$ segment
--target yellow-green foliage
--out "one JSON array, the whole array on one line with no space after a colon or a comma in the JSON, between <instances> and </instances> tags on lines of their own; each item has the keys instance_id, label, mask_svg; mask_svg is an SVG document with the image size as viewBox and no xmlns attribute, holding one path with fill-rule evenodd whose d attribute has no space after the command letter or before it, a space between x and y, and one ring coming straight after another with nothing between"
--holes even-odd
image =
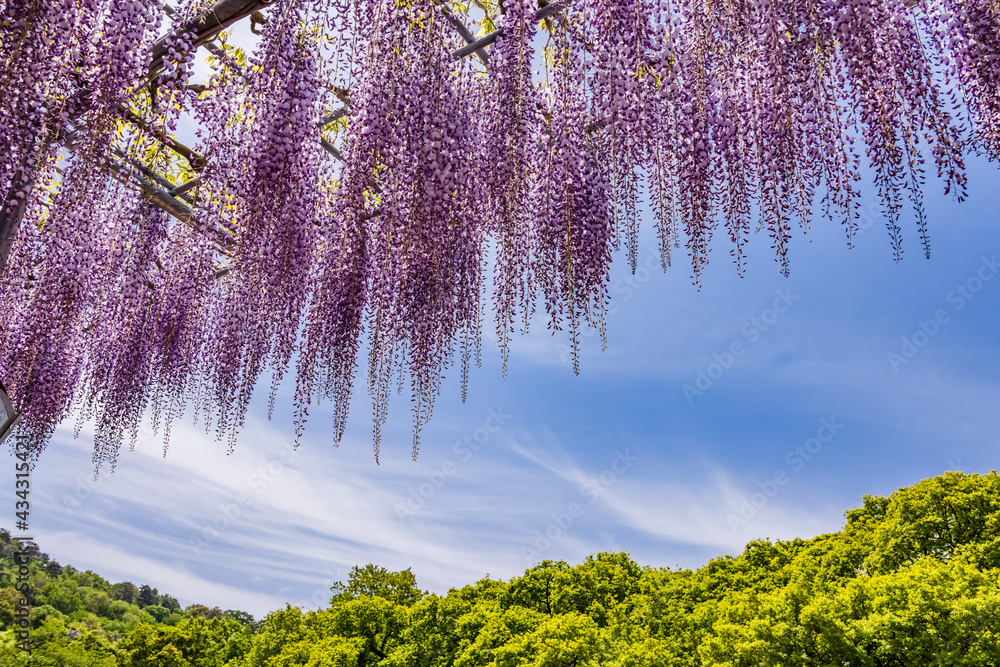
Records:
<instances>
[{"instance_id":1,"label":"yellow-green foliage","mask_svg":"<svg viewBox=\"0 0 1000 667\"><path fill-rule=\"evenodd\" d=\"M883 497L865 497L861 507L847 512L843 530L806 540L750 542L741 555L718 557L696 571L640 567L626 554L599 553L576 565L546 560L507 582L486 579L441 595L421 592L411 571L394 572L372 565L355 568L345 582L333 586L330 608L306 612L291 606L268 615L258 626L248 615L191 606L179 616L146 588L117 584L39 558L31 573L39 594L33 620L36 664L197 667L658 667L665 666L776 667L926 665L963 667L1000 665L1000 476L947 473ZM26 664L9 629L0 633L0 666ZM0 621L9 628L16 600L9 587L0 589Z\"/></svg>"}]
</instances>

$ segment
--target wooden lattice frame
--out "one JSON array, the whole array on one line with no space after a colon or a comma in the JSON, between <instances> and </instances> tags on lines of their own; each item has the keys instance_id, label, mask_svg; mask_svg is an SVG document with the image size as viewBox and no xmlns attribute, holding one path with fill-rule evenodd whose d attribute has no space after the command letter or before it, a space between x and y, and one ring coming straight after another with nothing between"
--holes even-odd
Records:
<instances>
[{"instance_id":1,"label":"wooden lattice frame","mask_svg":"<svg viewBox=\"0 0 1000 667\"><path fill-rule=\"evenodd\" d=\"M136 160L119 153L116 160L109 161L114 177L136 187L147 201L181 221L190 221L192 217L192 200L184 195L202 183L200 177L195 177L182 184L175 185ZM223 52L213 41L218 34L230 26L272 3L259 0L219 0L186 26L195 32L194 46L202 46L217 56ZM475 54L485 66L489 66L488 47L505 35L502 29L495 30L477 39L463 22L445 5L442 9L443 14L467 44L451 53L454 62ZM186 146L154 132L147 132L166 148L195 165L204 159ZM166 37L162 37L151 47L149 73L149 81L155 79L163 69L163 60L167 52ZM349 109L346 105L321 119L316 125L319 132L345 115ZM564 2L550 3L536 12L536 20L542 20L563 8ZM335 159L343 161L344 157L332 142L321 136L319 140L324 149ZM148 131L143 120L126 109L122 115L126 121ZM232 241L220 230L218 237L223 249ZM72 135L63 140L67 147L72 146Z\"/></svg>"}]
</instances>

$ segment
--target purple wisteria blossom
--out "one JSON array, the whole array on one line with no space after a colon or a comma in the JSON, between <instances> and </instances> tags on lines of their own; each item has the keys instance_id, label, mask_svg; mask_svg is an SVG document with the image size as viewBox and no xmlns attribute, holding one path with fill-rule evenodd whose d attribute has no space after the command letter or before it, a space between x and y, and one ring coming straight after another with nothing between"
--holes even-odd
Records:
<instances>
[{"instance_id":1,"label":"purple wisteria blossom","mask_svg":"<svg viewBox=\"0 0 1000 667\"><path fill-rule=\"evenodd\" d=\"M1000 160L1000 11L995 0L651 0L485 1L476 9L429 0L283 0L259 5L264 25L255 47L244 55L218 35L220 2L185 0L169 12L159 0L0 0L0 376L37 455L62 419L93 422L95 466L113 465L123 444L133 445L147 416L169 439L170 425L187 412L234 447L255 390L266 384L272 405L292 368L297 438L315 402L332 401L334 443L342 439L362 349L367 347L376 461L393 391L408 394L412 408L414 457L449 365L460 364L464 383L472 358L478 360L485 312L492 309L505 374L513 332L527 327L540 305L553 332L567 330L575 352L581 327L604 328L610 264L617 250L635 267L641 209L649 208L665 270L685 248L697 283L714 245L728 242L738 273L745 269L747 240L756 229L769 236L780 272L790 272L789 241L796 231L825 219L843 226L849 246L856 240L862 169L870 172L887 221L889 248L900 259L913 226L922 253L930 256L930 232L921 197L932 175L957 199L965 196L964 156L974 153ZM489 34L465 59L452 54L466 44L454 22L478 22ZM205 82L191 81L202 46L212 51L213 72ZM194 123L197 139L189 149L175 137L180 127Z\"/></svg>"}]
</instances>

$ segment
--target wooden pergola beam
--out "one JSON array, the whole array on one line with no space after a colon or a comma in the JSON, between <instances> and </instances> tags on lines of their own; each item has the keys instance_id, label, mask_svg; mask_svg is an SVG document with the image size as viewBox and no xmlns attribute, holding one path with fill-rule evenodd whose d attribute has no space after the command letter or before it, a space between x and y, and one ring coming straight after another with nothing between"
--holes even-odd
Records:
<instances>
[{"instance_id":1,"label":"wooden pergola beam","mask_svg":"<svg viewBox=\"0 0 1000 667\"><path fill-rule=\"evenodd\" d=\"M205 10L198 18L185 24L184 29L193 29L196 36L192 46L199 46L207 44L226 28L249 15L253 12L269 5L272 2L259 0L221 0ZM167 53L168 34L158 40L151 49L151 59L148 71L150 77L156 76L163 68L163 61Z\"/></svg>"}]
</instances>

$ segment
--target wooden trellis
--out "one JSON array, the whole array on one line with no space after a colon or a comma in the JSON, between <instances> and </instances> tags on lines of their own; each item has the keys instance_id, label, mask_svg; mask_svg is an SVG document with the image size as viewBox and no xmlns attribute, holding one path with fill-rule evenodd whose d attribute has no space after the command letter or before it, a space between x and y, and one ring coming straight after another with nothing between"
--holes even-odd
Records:
<instances>
[{"instance_id":1,"label":"wooden trellis","mask_svg":"<svg viewBox=\"0 0 1000 667\"><path fill-rule=\"evenodd\" d=\"M113 175L120 180L137 188L147 201L179 220L186 222L191 221L193 200L186 194L201 184L200 175L176 185L146 165L117 151L115 157L108 161ZM213 40L225 29L271 3L258 0L220 0L187 25L180 28L193 31L195 35L192 45L204 47L216 56L224 54ZM488 47L505 35L501 28L476 39L470 30L446 5L441 12L467 44L451 53L454 62L475 54L487 68L489 64ZM198 164L204 165L204 158L189 148L152 128L141 118L129 110L123 110L123 119L144 131L168 149L186 160L199 172ZM162 71L167 49L167 36L163 36L151 47L148 82L152 82ZM324 117L316 124L318 133L347 114L349 109L346 105ZM564 2L550 3L536 12L536 20L542 20L563 8ZM343 161L344 157L334 144L320 135L319 143L335 159ZM232 243L232 238L220 229L217 233L222 249ZM65 132L63 144L69 149L73 143L73 132ZM224 269L216 275L225 275Z\"/></svg>"}]
</instances>

